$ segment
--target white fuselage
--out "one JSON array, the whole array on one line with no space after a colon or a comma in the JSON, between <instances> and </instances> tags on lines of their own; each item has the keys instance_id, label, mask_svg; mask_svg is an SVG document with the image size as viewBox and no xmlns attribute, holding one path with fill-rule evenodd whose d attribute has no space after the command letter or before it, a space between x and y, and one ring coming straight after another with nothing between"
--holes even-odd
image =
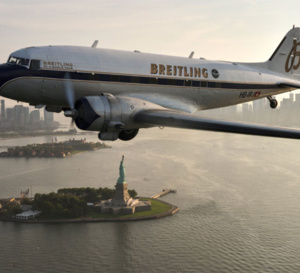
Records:
<instances>
[{"instance_id":1,"label":"white fuselage","mask_svg":"<svg viewBox=\"0 0 300 273\"><path fill-rule=\"evenodd\" d=\"M105 93L109 93L115 95L128 96L146 100L164 107L189 112L205 109L216 108L245 102L289 91L293 89L285 87L279 88L277 83L282 81L281 75L255 66L235 63L198 59L113 50L70 46L48 46L44 47L34 47L22 49L11 54L11 57L22 60L28 60L23 64L8 64L9 68L22 66L22 70L13 73L9 76L0 79L0 95L9 98L35 105L41 104L49 106L68 106L64 90L64 84L66 77L70 78L74 91L75 99L85 96L99 95Z\"/></svg>"}]
</instances>

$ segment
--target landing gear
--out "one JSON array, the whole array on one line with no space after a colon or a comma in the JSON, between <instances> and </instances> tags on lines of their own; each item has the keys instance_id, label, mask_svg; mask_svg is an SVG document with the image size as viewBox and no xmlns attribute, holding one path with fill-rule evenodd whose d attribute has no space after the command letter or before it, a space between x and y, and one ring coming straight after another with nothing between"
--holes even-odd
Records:
<instances>
[{"instance_id":1,"label":"landing gear","mask_svg":"<svg viewBox=\"0 0 300 273\"><path fill-rule=\"evenodd\" d=\"M119 134L119 136L118 136L120 140L127 141L132 139L138 134L139 130L140 129L133 129L131 130L122 130Z\"/></svg>"},{"instance_id":2,"label":"landing gear","mask_svg":"<svg viewBox=\"0 0 300 273\"><path fill-rule=\"evenodd\" d=\"M278 105L278 103L276 99L272 98L272 96L268 96L267 99L268 99L270 103L270 107L273 109L275 109Z\"/></svg>"}]
</instances>

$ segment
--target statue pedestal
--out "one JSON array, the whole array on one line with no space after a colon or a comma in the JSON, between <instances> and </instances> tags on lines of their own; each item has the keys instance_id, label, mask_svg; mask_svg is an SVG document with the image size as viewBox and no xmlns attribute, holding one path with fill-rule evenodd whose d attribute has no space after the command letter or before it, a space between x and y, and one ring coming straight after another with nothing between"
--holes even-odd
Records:
<instances>
[{"instance_id":1,"label":"statue pedestal","mask_svg":"<svg viewBox=\"0 0 300 273\"><path fill-rule=\"evenodd\" d=\"M129 194L128 191L128 186L126 182L121 184L118 183L115 185L116 191L114 198L111 200L111 204L114 206L123 206L123 207L127 206L130 199L132 199Z\"/></svg>"}]
</instances>

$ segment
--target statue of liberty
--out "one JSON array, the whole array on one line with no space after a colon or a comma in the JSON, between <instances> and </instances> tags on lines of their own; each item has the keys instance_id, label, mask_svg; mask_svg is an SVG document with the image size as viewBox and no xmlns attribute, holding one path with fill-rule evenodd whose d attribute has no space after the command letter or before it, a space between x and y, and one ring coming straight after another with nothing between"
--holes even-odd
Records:
<instances>
[{"instance_id":1,"label":"statue of liberty","mask_svg":"<svg viewBox=\"0 0 300 273\"><path fill-rule=\"evenodd\" d=\"M124 156L123 154L122 159L120 163L119 172L119 177L117 181L117 184L121 184L126 183L125 178L126 175L124 166L123 165L124 160Z\"/></svg>"}]
</instances>

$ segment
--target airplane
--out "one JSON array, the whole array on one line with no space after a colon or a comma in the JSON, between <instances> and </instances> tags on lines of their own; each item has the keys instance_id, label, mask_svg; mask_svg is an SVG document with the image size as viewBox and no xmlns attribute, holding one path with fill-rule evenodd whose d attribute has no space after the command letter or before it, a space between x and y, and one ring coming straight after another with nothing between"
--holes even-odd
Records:
<instances>
[{"instance_id":1,"label":"airplane","mask_svg":"<svg viewBox=\"0 0 300 273\"><path fill-rule=\"evenodd\" d=\"M58 112L64 111L65 116L71 117L79 129L99 132L98 137L102 140L131 140L137 135L140 128L161 127L172 127L234 133L300 139L300 130L271 126L266 126L205 118L192 114L200 110L217 108L267 98L272 108L276 108L278 102L272 96L300 88L300 28L293 27L283 39L268 61L260 63L249 63L214 61L193 58L193 52L187 57L178 57L145 53L136 50L132 52L97 48L97 40L91 47L69 46L54 46L28 47L11 53L6 64L0 64L0 95L18 101L26 102L36 107L45 106L47 111Z\"/></svg>"}]
</instances>

